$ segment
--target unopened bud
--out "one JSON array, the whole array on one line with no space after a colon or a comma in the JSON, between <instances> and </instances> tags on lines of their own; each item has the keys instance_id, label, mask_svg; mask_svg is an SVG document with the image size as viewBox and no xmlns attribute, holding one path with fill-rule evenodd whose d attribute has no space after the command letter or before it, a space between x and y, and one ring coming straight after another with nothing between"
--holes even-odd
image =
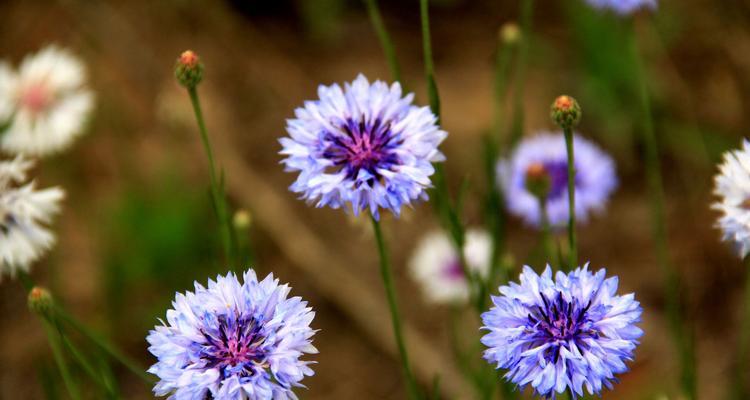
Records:
<instances>
[{"instance_id":1,"label":"unopened bud","mask_svg":"<svg viewBox=\"0 0 750 400\"><path fill-rule=\"evenodd\" d=\"M516 44L519 40L521 35L520 30L517 24L513 22L507 22L501 26L499 33L499 39L505 44L511 45Z\"/></svg>"},{"instance_id":2,"label":"unopened bud","mask_svg":"<svg viewBox=\"0 0 750 400\"><path fill-rule=\"evenodd\" d=\"M197 54L191 50L185 50L177 60L175 66L175 71L174 73L176 78L181 85L188 88L193 88L201 82L203 75L203 66Z\"/></svg>"},{"instance_id":3,"label":"unopened bud","mask_svg":"<svg viewBox=\"0 0 750 400\"><path fill-rule=\"evenodd\" d=\"M244 230L249 228L252 222L252 215L247 210L242 209L235 211L233 218L233 224L237 230Z\"/></svg>"},{"instance_id":4,"label":"unopened bud","mask_svg":"<svg viewBox=\"0 0 750 400\"><path fill-rule=\"evenodd\" d=\"M551 178L545 166L541 163L532 163L527 169L525 173L525 187L527 191L531 193L540 200L545 200L549 194L551 187Z\"/></svg>"},{"instance_id":5,"label":"unopened bud","mask_svg":"<svg viewBox=\"0 0 750 400\"><path fill-rule=\"evenodd\" d=\"M568 129L576 126L580 122L582 111L577 101L573 98L567 95L563 95L556 98L551 107L551 117L553 121L563 129Z\"/></svg>"},{"instance_id":6,"label":"unopened bud","mask_svg":"<svg viewBox=\"0 0 750 400\"><path fill-rule=\"evenodd\" d=\"M47 289L41 287L35 286L30 290L28 297L28 305L31 310L36 313L41 315L45 315L51 310L53 302L52 297L50 293Z\"/></svg>"}]
</instances>

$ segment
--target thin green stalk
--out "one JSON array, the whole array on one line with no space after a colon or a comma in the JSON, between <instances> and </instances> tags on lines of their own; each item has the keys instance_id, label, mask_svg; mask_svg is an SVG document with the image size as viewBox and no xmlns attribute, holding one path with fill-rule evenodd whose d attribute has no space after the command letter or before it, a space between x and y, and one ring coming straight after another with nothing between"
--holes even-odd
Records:
<instances>
[{"instance_id":1,"label":"thin green stalk","mask_svg":"<svg viewBox=\"0 0 750 400\"><path fill-rule=\"evenodd\" d=\"M746 279L744 290L744 300L739 337L739 342L737 356L737 364L735 368L733 391L732 399L738 400L750 397L748 385L746 378L748 370L750 367L750 336L750 257L746 257L744 274Z\"/></svg>"},{"instance_id":2,"label":"thin green stalk","mask_svg":"<svg viewBox=\"0 0 750 400\"><path fill-rule=\"evenodd\" d=\"M417 400L421 398L410 364L407 350L403 336L402 321L398 307L396 292L388 252L379 221L373 217L371 218L373 229L376 239L379 256L381 276L383 281L392 321L393 330L402 366L407 394L410 400Z\"/></svg>"},{"instance_id":3,"label":"thin green stalk","mask_svg":"<svg viewBox=\"0 0 750 400\"><path fill-rule=\"evenodd\" d=\"M101 373L100 375L82 352L81 352L64 332L59 324L55 323L55 325L58 331L63 344L77 362L83 369L107 394L107 398L118 398L117 394L114 388L105 378Z\"/></svg>"},{"instance_id":4,"label":"thin green stalk","mask_svg":"<svg viewBox=\"0 0 750 400\"><path fill-rule=\"evenodd\" d=\"M398 82L402 83L401 76L400 67L397 60L395 49L393 42L386 28L381 15L377 1L378 0L364 0L372 25L375 30L384 54L387 60L392 79Z\"/></svg>"},{"instance_id":5,"label":"thin green stalk","mask_svg":"<svg viewBox=\"0 0 750 400\"><path fill-rule=\"evenodd\" d=\"M62 377L66 388L71 399L76 400L80 400L81 396L79 388L68 367L68 364L63 352L58 330L53 325L46 317L42 316L41 320L43 324L55 361Z\"/></svg>"},{"instance_id":6,"label":"thin green stalk","mask_svg":"<svg viewBox=\"0 0 750 400\"><path fill-rule=\"evenodd\" d=\"M438 119L438 123L440 123L440 110L441 108L439 95L434 73L434 64L432 52L430 27L429 18L429 0L420 0L420 10L422 37L423 51L425 74L427 82L430 107L432 111Z\"/></svg>"},{"instance_id":7,"label":"thin green stalk","mask_svg":"<svg viewBox=\"0 0 750 400\"><path fill-rule=\"evenodd\" d=\"M214 204L216 214L219 224L220 234L226 259L231 262L237 262L234 247L233 232L231 228L231 223L227 208L227 204L223 191L223 182L219 180L216 170L212 149L205 124L199 98L196 87L195 86L187 88L197 122L203 146L208 160L212 200Z\"/></svg>"},{"instance_id":8,"label":"thin green stalk","mask_svg":"<svg viewBox=\"0 0 750 400\"><path fill-rule=\"evenodd\" d=\"M523 101L523 96L525 89L526 74L528 66L528 57L531 40L534 0L521 0L521 40L518 55L516 62L516 75L514 95L514 107L511 134L511 145L513 146L523 137L525 112Z\"/></svg>"},{"instance_id":9,"label":"thin green stalk","mask_svg":"<svg viewBox=\"0 0 750 400\"><path fill-rule=\"evenodd\" d=\"M549 221L548 214L546 206L546 199L540 198L539 201L540 218L541 226L541 236L542 244L544 252L545 260L550 263L553 263L554 250L551 229Z\"/></svg>"},{"instance_id":10,"label":"thin green stalk","mask_svg":"<svg viewBox=\"0 0 750 400\"><path fill-rule=\"evenodd\" d=\"M498 40L497 53L495 62L494 81L494 118L493 127L494 135L498 143L502 142L505 100L506 94L508 77L512 52L515 45L506 43L502 40Z\"/></svg>"},{"instance_id":11,"label":"thin green stalk","mask_svg":"<svg viewBox=\"0 0 750 400\"><path fill-rule=\"evenodd\" d=\"M573 139L573 135L572 128L568 126L564 128L564 134L566 143L567 159L567 171L569 214L568 229L569 247L569 257L568 268L573 269L577 267L578 263L577 252L575 198L575 163Z\"/></svg>"},{"instance_id":12,"label":"thin green stalk","mask_svg":"<svg viewBox=\"0 0 750 400\"><path fill-rule=\"evenodd\" d=\"M80 322L58 305L54 303L54 315L64 322L70 325L91 341L132 372L141 378L146 382L151 384L155 383L155 378L151 375L141 366L135 361L121 352L106 340L84 324Z\"/></svg>"},{"instance_id":13,"label":"thin green stalk","mask_svg":"<svg viewBox=\"0 0 750 400\"><path fill-rule=\"evenodd\" d=\"M657 261L665 278L665 290L666 310L668 315L669 323L680 358L681 372L681 385L683 393L689 400L695 400L697 395L695 368L695 358L691 335L685 328L683 321L683 312L681 308L679 276L671 262L668 250L664 197L664 193L658 147L653 124L653 118L648 89L635 33L631 26L630 35L630 49L636 77L639 85L638 93L641 109L643 126L641 130L645 153L645 166L649 191L651 199L651 211L652 233L656 251Z\"/></svg>"}]
</instances>

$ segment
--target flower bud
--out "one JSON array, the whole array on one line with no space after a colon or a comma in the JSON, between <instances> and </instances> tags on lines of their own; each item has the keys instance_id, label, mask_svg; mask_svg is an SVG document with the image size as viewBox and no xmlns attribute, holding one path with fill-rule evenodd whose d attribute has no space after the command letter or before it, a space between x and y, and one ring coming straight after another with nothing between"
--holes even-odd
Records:
<instances>
[{"instance_id":1,"label":"flower bud","mask_svg":"<svg viewBox=\"0 0 750 400\"><path fill-rule=\"evenodd\" d=\"M547 170L542 163L532 163L527 169L525 173L525 187L527 191L531 193L540 200L545 200L549 194L551 187L551 178Z\"/></svg>"},{"instance_id":2,"label":"flower bud","mask_svg":"<svg viewBox=\"0 0 750 400\"><path fill-rule=\"evenodd\" d=\"M186 88L194 88L201 82L203 75L203 66L197 54L191 50L185 50L176 61L174 74L179 83Z\"/></svg>"},{"instance_id":3,"label":"flower bud","mask_svg":"<svg viewBox=\"0 0 750 400\"><path fill-rule=\"evenodd\" d=\"M252 215L247 210L241 209L235 212L233 216L233 224L236 229L240 230L244 230L249 228L252 222Z\"/></svg>"},{"instance_id":4,"label":"flower bud","mask_svg":"<svg viewBox=\"0 0 750 400\"><path fill-rule=\"evenodd\" d=\"M521 35L520 30L517 24L513 22L507 22L501 26L499 33L499 38L501 42L507 45L512 45L516 44L519 40Z\"/></svg>"},{"instance_id":5,"label":"flower bud","mask_svg":"<svg viewBox=\"0 0 750 400\"><path fill-rule=\"evenodd\" d=\"M581 119L582 111L577 101L573 98L567 95L563 95L556 98L551 107L551 117L553 121L563 129L568 129L577 126Z\"/></svg>"},{"instance_id":6,"label":"flower bud","mask_svg":"<svg viewBox=\"0 0 750 400\"><path fill-rule=\"evenodd\" d=\"M31 290L28 295L28 305L30 310L40 315L46 315L51 309L53 304L53 300L51 294L47 289L38 286L34 286Z\"/></svg>"}]
</instances>

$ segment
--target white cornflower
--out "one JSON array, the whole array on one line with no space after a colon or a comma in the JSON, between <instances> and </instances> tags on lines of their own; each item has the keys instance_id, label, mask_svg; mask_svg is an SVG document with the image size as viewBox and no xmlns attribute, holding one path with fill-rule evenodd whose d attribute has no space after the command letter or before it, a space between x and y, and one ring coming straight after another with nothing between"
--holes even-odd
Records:
<instances>
[{"instance_id":1,"label":"white cornflower","mask_svg":"<svg viewBox=\"0 0 750 400\"><path fill-rule=\"evenodd\" d=\"M55 242L55 238L45 225L50 222L52 216L58 212L60 202L64 196L63 190L56 187L40 190L36 190L33 182L26 184L26 171L34 164L18 155L13 161L0 161L0 278L7 273L12 277L20 270L28 271L30 264L39 259Z\"/></svg>"},{"instance_id":2,"label":"white cornflower","mask_svg":"<svg viewBox=\"0 0 750 400\"><path fill-rule=\"evenodd\" d=\"M0 123L5 129L0 138L0 147L8 153L41 156L57 152L67 148L82 132L88 116L93 108L94 98L92 92L85 88L86 80L86 73L84 65L68 51L54 46L49 46L39 52L25 57L17 72L6 63L0 63Z\"/></svg>"},{"instance_id":3,"label":"white cornflower","mask_svg":"<svg viewBox=\"0 0 750 400\"><path fill-rule=\"evenodd\" d=\"M714 194L720 197L719 201L713 204L712 208L720 211L723 215L719 218L717 226L723 231L723 240L732 242L734 247L740 256L744 258L750 251L750 142L743 140L743 149L730 151L724 154L722 163L719 167L719 173L715 178L715 187Z\"/></svg>"},{"instance_id":4,"label":"white cornflower","mask_svg":"<svg viewBox=\"0 0 750 400\"><path fill-rule=\"evenodd\" d=\"M422 239L410 261L410 270L413 277L421 284L424 294L428 301L435 303L458 303L467 302L469 295L469 289L462 271L458 256L450 239L443 231L437 231L428 234ZM488 274L491 249L491 239L485 231L471 229L467 231L464 252L467 265L470 271L484 277Z\"/></svg>"}]
</instances>

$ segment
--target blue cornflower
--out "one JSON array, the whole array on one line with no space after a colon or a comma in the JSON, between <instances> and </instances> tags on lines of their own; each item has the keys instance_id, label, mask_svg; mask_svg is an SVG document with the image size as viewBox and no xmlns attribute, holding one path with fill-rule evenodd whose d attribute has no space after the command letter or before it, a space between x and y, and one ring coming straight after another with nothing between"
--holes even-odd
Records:
<instances>
[{"instance_id":1,"label":"blue cornflower","mask_svg":"<svg viewBox=\"0 0 750 400\"><path fill-rule=\"evenodd\" d=\"M621 15L629 15L642 8L657 9L657 0L586 0L592 6L599 9L609 9Z\"/></svg>"},{"instance_id":2,"label":"blue cornflower","mask_svg":"<svg viewBox=\"0 0 750 400\"><path fill-rule=\"evenodd\" d=\"M242 399L255 400L297 399L291 388L302 387L300 380L315 373L307 366L312 362L299 360L304 354L318 352L310 341L315 332L309 326L315 314L300 297L286 298L290 290L289 285L281 285L271 274L259 282L253 269L244 273L244 282L240 283L233 273L217 277L216 281L209 280L207 288L195 282L195 292L178 293L166 315L167 323L157 326L148 335L149 351L159 359L148 371L160 378L153 391L158 396L170 395L170 399L180 400L212 398L218 400Z\"/></svg>"},{"instance_id":3,"label":"blue cornflower","mask_svg":"<svg viewBox=\"0 0 750 400\"><path fill-rule=\"evenodd\" d=\"M642 309L632 294L617 296L618 277L605 278L606 271L602 269L594 274L589 271L588 264L569 273L557 272L553 281L549 265L539 276L527 265L520 276L520 284L513 283L499 288L501 296L492 296L494 307L482 315L485 330L490 332L481 339L488 348L483 355L487 361L507 370L505 378L523 389L529 383L537 394L545 398L554 398L556 393L572 392L574 398L583 395L583 384L591 395L600 393L604 385L611 389L616 375L627 371L626 361L633 360L633 352L643 331L634 324L639 323Z\"/></svg>"},{"instance_id":4,"label":"blue cornflower","mask_svg":"<svg viewBox=\"0 0 750 400\"><path fill-rule=\"evenodd\" d=\"M554 227L565 226L569 217L568 192L567 154L565 141L563 133L541 133L522 141L509 158L498 163L498 179L505 197L506 206L511 213L522 218L529 224L537 227L541 225L541 216L538 197L528 189L526 178L531 171L543 171L549 177L549 188L546 198L545 205L550 225ZM579 136L574 135L576 216L578 221L585 222L590 211L601 211L618 183L613 159L594 144Z\"/></svg>"},{"instance_id":5,"label":"blue cornflower","mask_svg":"<svg viewBox=\"0 0 750 400\"><path fill-rule=\"evenodd\" d=\"M398 82L390 86L379 80L371 84L360 74L352 83L345 84L343 89L337 84L318 87L319 100L309 101L295 111L296 118L287 120L287 131L290 136L279 139L284 149L279 153L288 157L282 161L286 171L300 171L290 190L300 194L302 198L318 207L329 206L335 209L350 203L355 215L368 209L375 218L379 219L379 209L388 209L398 216L402 205L409 205L414 201L427 199L426 189L431 186L430 177L434 172L432 162L444 161L444 157L437 147L448 136L437 124L437 118L428 107L418 107L412 104L413 94L404 95Z\"/></svg>"}]
</instances>

